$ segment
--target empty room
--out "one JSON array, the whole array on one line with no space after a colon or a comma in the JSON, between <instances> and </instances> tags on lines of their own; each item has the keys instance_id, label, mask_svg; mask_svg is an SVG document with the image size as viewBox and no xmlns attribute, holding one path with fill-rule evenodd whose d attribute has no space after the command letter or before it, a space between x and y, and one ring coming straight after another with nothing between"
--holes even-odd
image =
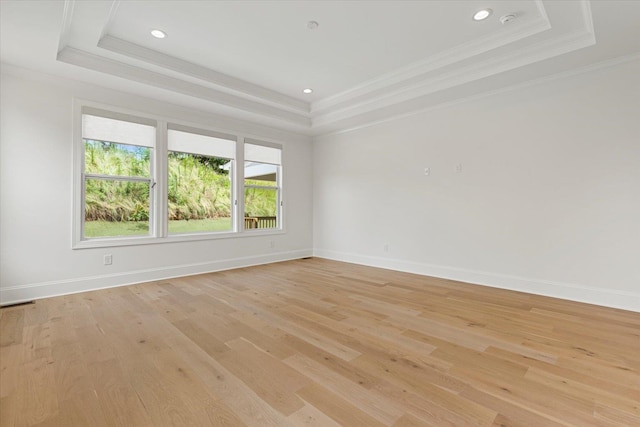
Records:
<instances>
[{"instance_id":1,"label":"empty room","mask_svg":"<svg viewBox=\"0 0 640 427\"><path fill-rule=\"evenodd\" d=\"M0 426L186 426L455 427L640 426L640 0L244 1L0 0Z\"/></svg>"}]
</instances>

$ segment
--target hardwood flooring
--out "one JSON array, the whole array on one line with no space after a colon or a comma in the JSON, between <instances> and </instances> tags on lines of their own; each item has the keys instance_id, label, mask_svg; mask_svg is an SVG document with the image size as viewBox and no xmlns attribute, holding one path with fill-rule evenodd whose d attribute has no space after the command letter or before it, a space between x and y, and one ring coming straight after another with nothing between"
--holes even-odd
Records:
<instances>
[{"instance_id":1,"label":"hardwood flooring","mask_svg":"<svg viewBox=\"0 0 640 427\"><path fill-rule=\"evenodd\" d=\"M41 300L34 304L0 309L0 426L11 426L397 426L640 426L640 314L636 313L314 258L162 281Z\"/></svg>"}]
</instances>

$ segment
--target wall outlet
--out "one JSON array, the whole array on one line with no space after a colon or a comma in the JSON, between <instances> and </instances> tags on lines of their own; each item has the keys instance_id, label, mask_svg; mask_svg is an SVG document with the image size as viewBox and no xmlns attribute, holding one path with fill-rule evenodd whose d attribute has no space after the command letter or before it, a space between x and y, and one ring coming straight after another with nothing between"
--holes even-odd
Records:
<instances>
[{"instance_id":1,"label":"wall outlet","mask_svg":"<svg viewBox=\"0 0 640 427\"><path fill-rule=\"evenodd\" d=\"M104 265L112 265L113 259L112 255L110 254L106 255L104 255L103 261Z\"/></svg>"},{"instance_id":2,"label":"wall outlet","mask_svg":"<svg viewBox=\"0 0 640 427\"><path fill-rule=\"evenodd\" d=\"M389 250L389 244L384 244L383 249L384 252L388 252Z\"/></svg>"},{"instance_id":3,"label":"wall outlet","mask_svg":"<svg viewBox=\"0 0 640 427\"><path fill-rule=\"evenodd\" d=\"M462 164L460 163L456 165L455 166L455 170L454 168L455 173L462 173Z\"/></svg>"},{"instance_id":4,"label":"wall outlet","mask_svg":"<svg viewBox=\"0 0 640 427\"><path fill-rule=\"evenodd\" d=\"M430 174L430 168L424 168L424 174L425 176L429 176Z\"/></svg>"},{"instance_id":5,"label":"wall outlet","mask_svg":"<svg viewBox=\"0 0 640 427\"><path fill-rule=\"evenodd\" d=\"M271 240L269 244L271 249L275 248L275 241Z\"/></svg>"}]
</instances>

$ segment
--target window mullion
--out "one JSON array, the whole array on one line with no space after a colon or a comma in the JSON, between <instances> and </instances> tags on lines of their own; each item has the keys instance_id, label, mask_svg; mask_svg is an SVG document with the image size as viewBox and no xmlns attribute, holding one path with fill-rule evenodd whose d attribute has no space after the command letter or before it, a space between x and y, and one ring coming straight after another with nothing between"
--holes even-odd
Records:
<instances>
[{"instance_id":1,"label":"window mullion","mask_svg":"<svg viewBox=\"0 0 640 427\"><path fill-rule=\"evenodd\" d=\"M168 171L167 126L167 122L159 121L157 125L156 146L154 154L154 167L153 174L156 184L153 191L154 199L154 208L153 212L154 222L154 235L157 237L167 237L168 233L168 192L167 188L168 184Z\"/></svg>"},{"instance_id":2,"label":"window mullion","mask_svg":"<svg viewBox=\"0 0 640 427\"><path fill-rule=\"evenodd\" d=\"M244 211L244 146L245 140L244 136L240 136L237 138L236 149L234 197L234 205L235 209L234 214L234 220L236 224L235 228L237 232L242 232L245 230Z\"/></svg>"},{"instance_id":3,"label":"window mullion","mask_svg":"<svg viewBox=\"0 0 640 427\"><path fill-rule=\"evenodd\" d=\"M277 207L276 205L277 217L277 228L282 229L284 222L283 218L284 218L283 198L282 189L282 165L279 165L277 171L277 188L276 199Z\"/></svg>"}]
</instances>

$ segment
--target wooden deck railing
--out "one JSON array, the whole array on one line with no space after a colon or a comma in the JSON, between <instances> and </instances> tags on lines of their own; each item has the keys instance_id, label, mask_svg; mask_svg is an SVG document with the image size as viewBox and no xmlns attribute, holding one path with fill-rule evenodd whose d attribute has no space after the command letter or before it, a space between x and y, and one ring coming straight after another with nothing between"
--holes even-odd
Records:
<instances>
[{"instance_id":1,"label":"wooden deck railing","mask_svg":"<svg viewBox=\"0 0 640 427\"><path fill-rule=\"evenodd\" d=\"M245 217L245 229L258 229L277 228L277 216L265 216L263 217Z\"/></svg>"}]
</instances>

